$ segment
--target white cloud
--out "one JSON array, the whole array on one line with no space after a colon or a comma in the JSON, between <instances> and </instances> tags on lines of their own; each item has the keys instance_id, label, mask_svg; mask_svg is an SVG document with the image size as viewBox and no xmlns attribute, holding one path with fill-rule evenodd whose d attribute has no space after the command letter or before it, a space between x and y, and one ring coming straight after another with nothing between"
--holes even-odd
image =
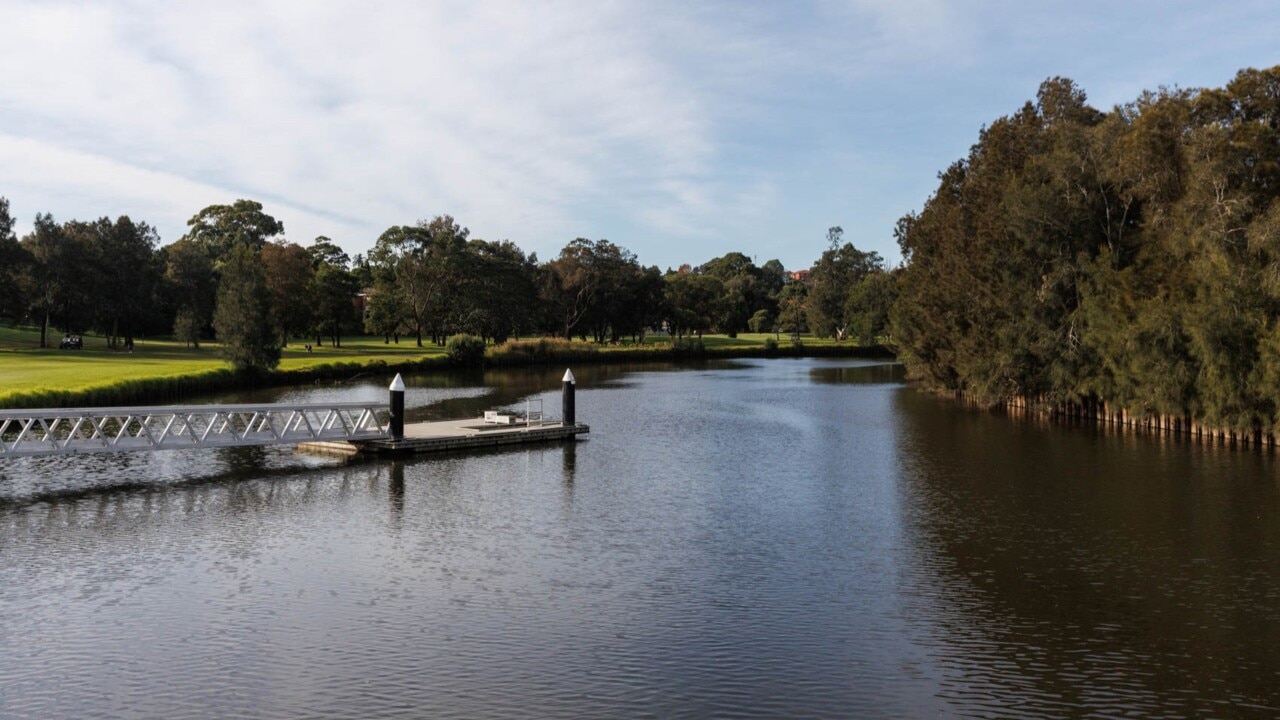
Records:
<instances>
[{"instance_id":1,"label":"white cloud","mask_svg":"<svg viewBox=\"0 0 1280 720\"><path fill-rule=\"evenodd\" d=\"M251 196L284 221L290 238L304 243L317 234L339 235L332 225L345 226L355 237L338 238L355 249L368 245L385 226L448 211L480 235L528 241L530 235L554 247L590 229L578 229L566 208L589 202L616 202L607 186L617 176L645 178L656 186L704 172L713 147L703 111L674 68L647 52L645 33L615 6L576 4L420 4L288 3L261 8L258 3L108 5L97 7L36 2L5 9L13 21L0 46L0 65L34 69L0 78L0 100L6 108L0 131L74 158L93 158L80 165L62 162L40 168L40 158L12 150L0 180L8 190L58 185L54 172L67 172L65 185L88 197L135 197L162 208L166 198L184 205L163 214L187 218L205 205ZM84 212L75 202L71 208L40 207L62 216ZM181 228L166 227L166 239L175 239Z\"/></svg>"},{"instance_id":2,"label":"white cloud","mask_svg":"<svg viewBox=\"0 0 1280 720\"><path fill-rule=\"evenodd\" d=\"M185 228L185 221L200 208L212 203L207 198L235 198L225 189L162 172L121 163L111 158L71 150L39 141L0 134L0 167L27 168L22 181L32 194L46 198L59 207L73 206L79 209L76 213L64 213L53 207L11 207L11 211L25 224L38 212L52 212L59 221L124 215L164 228L177 228L164 235L164 242L175 240ZM278 203L266 209L279 218L285 218L306 226L329 226L333 235L357 232L357 225L322 216L300 207Z\"/></svg>"},{"instance_id":3,"label":"white cloud","mask_svg":"<svg viewBox=\"0 0 1280 720\"><path fill-rule=\"evenodd\" d=\"M360 2L89 2L0 0L0 189L25 224L39 210L63 219L125 213L157 225L168 242L182 234L186 219L208 204L259 199L298 243L328 234L354 253L367 248L385 227L447 212L488 240L508 238L545 259L574 237L609 238L634 250L645 264L697 263L733 249L799 266L814 260L824 241L806 228L838 224L888 257L894 254L889 216L920 206L917 187L965 151L981 124L1013 110L1049 75L1072 75L1095 99L1124 101L1159 83L1222 84L1238 66L1268 64L1278 23L1267 2L1210 8L1182 0L1162 17L1154 4L916 0L817 0L805 3L460 0Z\"/></svg>"}]
</instances>

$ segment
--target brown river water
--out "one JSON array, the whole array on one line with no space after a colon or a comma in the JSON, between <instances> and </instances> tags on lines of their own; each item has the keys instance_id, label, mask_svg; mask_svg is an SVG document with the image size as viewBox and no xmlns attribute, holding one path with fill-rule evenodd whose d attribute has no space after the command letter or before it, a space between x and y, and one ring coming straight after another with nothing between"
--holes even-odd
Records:
<instances>
[{"instance_id":1,"label":"brown river water","mask_svg":"<svg viewBox=\"0 0 1280 720\"><path fill-rule=\"evenodd\" d=\"M0 718L1061 717L1280 717L1280 467L1273 452L1232 450L1085 426L1034 423L963 408L905 386L897 366L860 361L754 360L699 366L578 367L577 418L592 427L586 440L500 451L353 463L276 447L0 461ZM408 378L410 420L460 417L541 397L550 416L558 414L561 368ZM360 379L347 384L202 398L214 402L380 399L389 379Z\"/></svg>"}]
</instances>

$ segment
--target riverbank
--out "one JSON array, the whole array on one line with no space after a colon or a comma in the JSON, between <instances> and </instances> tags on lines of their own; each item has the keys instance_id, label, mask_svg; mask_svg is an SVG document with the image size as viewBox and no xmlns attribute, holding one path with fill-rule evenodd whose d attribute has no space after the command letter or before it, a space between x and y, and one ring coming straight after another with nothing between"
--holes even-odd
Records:
<instances>
[{"instance_id":1,"label":"riverbank","mask_svg":"<svg viewBox=\"0 0 1280 720\"><path fill-rule=\"evenodd\" d=\"M85 335L82 350L40 349L37 331L23 328L0 328L0 408L81 407L171 403L212 391L301 384L324 380L348 380L362 375L456 369L441 346L429 345L420 348L411 340L402 338L400 343L385 343L382 338L359 337L343 338L341 347L317 346L308 350L302 342L291 343L284 351L278 369L255 375L234 373L219 356L216 342L193 348L165 339L137 340L131 352L107 349L104 338ZM710 335L677 343L665 335L635 344L604 345L558 339L538 339L512 342L487 348L484 364L495 368L568 363L572 364L770 357L836 356L889 358L893 354L881 346L866 347L803 336L799 345L770 334L744 334L734 338Z\"/></svg>"},{"instance_id":2,"label":"riverbank","mask_svg":"<svg viewBox=\"0 0 1280 720\"><path fill-rule=\"evenodd\" d=\"M962 393L947 391L935 391L937 395L950 398L964 406L984 412L995 412L1024 421L1058 424L1092 424L1105 429L1158 437L1168 437L1186 441L1233 448L1275 450L1280 447L1280 438L1274 433L1257 426L1245 429L1216 426L1188 415L1172 416L1149 412L1134 412L1096 398L1087 398L1073 402L1048 402L1042 399L1018 396L994 403L982 402Z\"/></svg>"}]
</instances>

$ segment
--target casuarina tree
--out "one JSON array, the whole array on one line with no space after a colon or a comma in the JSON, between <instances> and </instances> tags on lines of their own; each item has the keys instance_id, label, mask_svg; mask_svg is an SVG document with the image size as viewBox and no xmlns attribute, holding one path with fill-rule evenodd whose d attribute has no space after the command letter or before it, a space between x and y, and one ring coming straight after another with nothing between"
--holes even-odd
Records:
<instances>
[{"instance_id":1,"label":"casuarina tree","mask_svg":"<svg viewBox=\"0 0 1280 720\"><path fill-rule=\"evenodd\" d=\"M221 345L220 355L240 371L256 371L272 369L278 365L281 355L279 337L273 326L270 310L270 296L257 250L247 244L236 244L229 252L219 285L213 323Z\"/></svg>"}]
</instances>

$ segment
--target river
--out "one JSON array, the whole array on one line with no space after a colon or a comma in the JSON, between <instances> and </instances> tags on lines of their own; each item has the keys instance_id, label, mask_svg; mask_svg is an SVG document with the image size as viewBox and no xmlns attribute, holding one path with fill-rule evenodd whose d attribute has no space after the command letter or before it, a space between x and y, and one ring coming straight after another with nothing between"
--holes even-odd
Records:
<instances>
[{"instance_id":1,"label":"river","mask_svg":"<svg viewBox=\"0 0 1280 720\"><path fill-rule=\"evenodd\" d=\"M702 366L578 367L577 418L592 427L582 442L403 460L346 462L273 447L12 460L0 463L0 718L1044 717L1273 717L1280 713L1280 498L1275 456L1084 426L1037 423L967 409L906 387L897 366L858 361L778 359ZM538 398L557 416L561 369L409 378L409 420L457 417ZM383 379L204 398L223 402L381 399L388 381Z\"/></svg>"}]
</instances>

